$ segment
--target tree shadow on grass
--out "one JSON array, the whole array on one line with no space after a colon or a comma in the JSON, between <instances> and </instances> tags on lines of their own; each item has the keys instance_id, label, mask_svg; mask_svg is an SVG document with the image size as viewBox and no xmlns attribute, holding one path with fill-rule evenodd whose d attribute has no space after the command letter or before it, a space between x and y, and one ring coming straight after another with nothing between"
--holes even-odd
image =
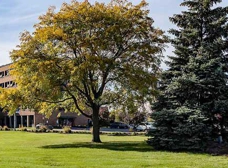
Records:
<instances>
[{"instance_id":1,"label":"tree shadow on grass","mask_svg":"<svg viewBox=\"0 0 228 168\"><path fill-rule=\"evenodd\" d=\"M124 142L114 141L112 142L95 143L87 142L80 142L69 144L65 144L49 145L43 146L40 148L51 149L68 148L82 148L99 149L104 149L118 151L128 151L145 152L154 151L154 149L150 146L146 144L146 142L137 141L131 142Z\"/></svg>"},{"instance_id":2,"label":"tree shadow on grass","mask_svg":"<svg viewBox=\"0 0 228 168\"><path fill-rule=\"evenodd\" d=\"M79 142L67 144L63 144L51 145L42 146L41 148L46 149L52 149L77 148L81 148L100 149L104 149L116 151L126 151L145 152L161 152L180 153L187 153L191 155L192 154L209 154L215 156L219 156L223 155L228 156L226 151L225 153L214 151L208 151L204 152L196 151L190 151L184 150L176 151L158 150L155 149L151 146L147 144L145 143L147 142L137 141L131 142L115 141L111 141L109 142L98 143L86 142ZM226 150L228 149L227 147Z\"/></svg>"}]
</instances>

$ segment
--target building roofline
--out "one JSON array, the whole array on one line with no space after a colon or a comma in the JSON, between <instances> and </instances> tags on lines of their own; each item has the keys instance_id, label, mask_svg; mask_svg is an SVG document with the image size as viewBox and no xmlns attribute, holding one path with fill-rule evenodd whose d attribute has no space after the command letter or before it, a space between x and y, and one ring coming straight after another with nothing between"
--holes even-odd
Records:
<instances>
[{"instance_id":1,"label":"building roofline","mask_svg":"<svg viewBox=\"0 0 228 168\"><path fill-rule=\"evenodd\" d=\"M11 65L12 64L14 63L7 63L9 64L0 65L0 68Z\"/></svg>"}]
</instances>

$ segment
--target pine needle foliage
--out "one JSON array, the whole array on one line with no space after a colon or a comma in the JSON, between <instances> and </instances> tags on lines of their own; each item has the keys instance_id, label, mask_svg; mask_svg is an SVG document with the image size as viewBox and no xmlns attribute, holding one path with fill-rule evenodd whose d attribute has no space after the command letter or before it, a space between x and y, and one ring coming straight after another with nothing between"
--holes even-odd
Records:
<instances>
[{"instance_id":1,"label":"pine needle foliage","mask_svg":"<svg viewBox=\"0 0 228 168\"><path fill-rule=\"evenodd\" d=\"M187 7L187 10L170 18L170 21L178 27L169 31L173 36L171 42L175 49L175 56L170 56L167 62L169 69L162 74L160 86L161 93L153 107L154 112L151 117L155 120L155 126L158 128L150 133L152 138L149 138L148 143L159 149L178 150L205 150L208 146L210 141L214 140L221 134L225 140L226 136L225 127L228 127L228 107L227 68L227 50L228 38L227 40L228 26L227 21L228 7L219 7L220 0L186 0L180 5Z\"/></svg>"}]
</instances>

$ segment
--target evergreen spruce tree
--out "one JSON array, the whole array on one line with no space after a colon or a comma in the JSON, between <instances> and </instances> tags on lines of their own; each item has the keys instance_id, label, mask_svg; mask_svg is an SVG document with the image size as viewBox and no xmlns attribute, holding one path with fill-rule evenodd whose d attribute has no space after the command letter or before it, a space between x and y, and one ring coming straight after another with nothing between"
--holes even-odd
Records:
<instances>
[{"instance_id":1,"label":"evergreen spruce tree","mask_svg":"<svg viewBox=\"0 0 228 168\"><path fill-rule=\"evenodd\" d=\"M162 74L160 87L161 93L153 107L154 112L151 117L155 120L155 125L157 129L150 132L151 138L148 139L148 143L159 149L178 150L205 150L211 140L215 140L221 134L225 140L225 129L228 125L228 98L227 75L227 58L226 51L228 47L227 37L228 29L227 19L228 7L216 7L222 0L186 0L180 5L189 9L170 18L171 22L177 25L178 29L172 29L169 31L173 36L171 42L175 49L175 56L169 57L168 65L169 69Z\"/></svg>"}]
</instances>

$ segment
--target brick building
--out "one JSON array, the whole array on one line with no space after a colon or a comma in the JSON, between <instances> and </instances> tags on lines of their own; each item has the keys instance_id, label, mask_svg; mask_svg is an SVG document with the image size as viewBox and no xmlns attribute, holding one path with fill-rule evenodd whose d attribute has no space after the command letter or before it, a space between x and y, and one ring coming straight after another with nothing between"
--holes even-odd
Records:
<instances>
[{"instance_id":1,"label":"brick building","mask_svg":"<svg viewBox=\"0 0 228 168\"><path fill-rule=\"evenodd\" d=\"M21 110L17 111L14 115L10 116L9 117L8 113L4 113L0 111L0 125L2 126L6 125L9 127L14 128L12 127L17 128L20 126L32 127L40 123L45 123L50 125L57 126L61 127L65 125L74 126L83 125L87 125L88 121L88 118L82 115L78 115L77 113L69 112L65 113L64 111L54 111L50 117L46 118L44 115L34 111L27 109L23 110ZM12 87L16 87L16 85L14 81L12 75L11 77L9 73L11 64L7 64L7 65L0 66L0 87L7 88ZM101 112L108 110L107 107L101 107Z\"/></svg>"}]
</instances>

